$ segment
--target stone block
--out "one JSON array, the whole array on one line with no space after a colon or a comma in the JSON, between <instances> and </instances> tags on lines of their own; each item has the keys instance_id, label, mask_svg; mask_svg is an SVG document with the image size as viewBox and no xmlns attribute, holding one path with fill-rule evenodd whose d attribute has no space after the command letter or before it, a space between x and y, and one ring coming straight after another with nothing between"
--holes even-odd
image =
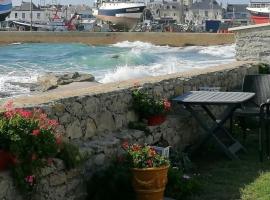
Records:
<instances>
[{"instance_id":1,"label":"stone block","mask_svg":"<svg viewBox=\"0 0 270 200\"><path fill-rule=\"evenodd\" d=\"M65 173L64 172L60 172L60 173L50 175L49 182L50 186L56 186L64 184L67 182L67 177Z\"/></svg>"},{"instance_id":2,"label":"stone block","mask_svg":"<svg viewBox=\"0 0 270 200\"><path fill-rule=\"evenodd\" d=\"M105 160L105 154L97 154L99 155L95 156L94 161L95 164L99 166L103 165Z\"/></svg>"},{"instance_id":3,"label":"stone block","mask_svg":"<svg viewBox=\"0 0 270 200\"><path fill-rule=\"evenodd\" d=\"M74 121L67 125L66 132L67 137L71 139L77 139L82 137L83 135L80 122L78 119L75 119Z\"/></svg>"},{"instance_id":4,"label":"stone block","mask_svg":"<svg viewBox=\"0 0 270 200\"><path fill-rule=\"evenodd\" d=\"M97 133L97 126L94 120L92 119L87 119L86 121L86 125L85 136L84 136L86 139L91 138Z\"/></svg>"},{"instance_id":5,"label":"stone block","mask_svg":"<svg viewBox=\"0 0 270 200\"><path fill-rule=\"evenodd\" d=\"M112 131L116 129L116 127L114 119L112 113L108 111L104 111L106 112L99 113L97 116L96 125L97 123L97 128L98 132L103 132L107 130L110 131Z\"/></svg>"}]
</instances>

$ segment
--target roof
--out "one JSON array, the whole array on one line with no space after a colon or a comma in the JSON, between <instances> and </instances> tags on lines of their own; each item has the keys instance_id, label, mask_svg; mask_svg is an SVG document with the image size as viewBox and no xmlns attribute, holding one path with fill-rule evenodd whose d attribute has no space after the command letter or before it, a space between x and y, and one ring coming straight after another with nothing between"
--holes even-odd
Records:
<instances>
[{"instance_id":1,"label":"roof","mask_svg":"<svg viewBox=\"0 0 270 200\"><path fill-rule=\"evenodd\" d=\"M20 6L16 6L12 9L15 11L30 11L30 6L31 6L30 2L22 2L22 4ZM32 4L32 10L34 11L38 11L41 9L38 7L33 3Z\"/></svg>"},{"instance_id":2,"label":"roof","mask_svg":"<svg viewBox=\"0 0 270 200\"><path fill-rule=\"evenodd\" d=\"M217 10L218 9L222 9L222 6L220 5L219 4L216 0L200 0L195 2L194 2L191 7L191 9L207 10L213 9Z\"/></svg>"},{"instance_id":3,"label":"roof","mask_svg":"<svg viewBox=\"0 0 270 200\"><path fill-rule=\"evenodd\" d=\"M248 4L228 4L227 7L227 12L249 12L245 9L248 7Z\"/></svg>"}]
</instances>

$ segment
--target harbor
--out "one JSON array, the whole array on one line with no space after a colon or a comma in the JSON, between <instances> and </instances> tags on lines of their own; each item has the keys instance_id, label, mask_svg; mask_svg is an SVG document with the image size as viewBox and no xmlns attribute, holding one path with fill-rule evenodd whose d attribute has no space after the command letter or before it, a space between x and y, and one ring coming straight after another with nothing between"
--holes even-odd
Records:
<instances>
[{"instance_id":1,"label":"harbor","mask_svg":"<svg viewBox=\"0 0 270 200\"><path fill-rule=\"evenodd\" d=\"M269 200L270 166L270 49L270 0L227 0L160 0L138 1L98 0L94 2L87 0L0 0L0 199L11 200L196 200Z\"/></svg>"},{"instance_id":2,"label":"harbor","mask_svg":"<svg viewBox=\"0 0 270 200\"><path fill-rule=\"evenodd\" d=\"M1 31L53 31L60 32L73 31L96 32L198 32L227 33L229 28L247 25L265 23L269 22L269 2L252 0L247 4L230 3L224 4L215 0L202 0L198 1L186 0L171 1L130 2L102 1L98 0L92 4L74 5L63 5L56 0L50 1L43 0L38 2L21 2L21 4L12 7L11 0L5 0L0 11L1 20L0 27Z\"/></svg>"}]
</instances>

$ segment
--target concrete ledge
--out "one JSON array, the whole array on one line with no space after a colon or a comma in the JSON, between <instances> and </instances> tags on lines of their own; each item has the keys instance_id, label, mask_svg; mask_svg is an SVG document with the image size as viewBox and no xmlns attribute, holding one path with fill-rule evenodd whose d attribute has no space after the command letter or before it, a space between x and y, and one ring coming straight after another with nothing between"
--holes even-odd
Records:
<instances>
[{"instance_id":1,"label":"concrete ledge","mask_svg":"<svg viewBox=\"0 0 270 200\"><path fill-rule=\"evenodd\" d=\"M255 30L253 29L258 30L270 30L270 23L263 23L265 24L261 24L253 25L243 26L231 28L229 28L229 31L236 32L244 31Z\"/></svg>"},{"instance_id":2,"label":"concrete ledge","mask_svg":"<svg viewBox=\"0 0 270 200\"><path fill-rule=\"evenodd\" d=\"M92 32L0 32L0 45L6 44L17 43L37 43L41 42L54 43L68 43L72 42L77 43L82 43L92 45L100 45L113 44L118 42L127 41L136 41L149 42L158 45L181 46L195 45L202 46L213 45L230 44L235 43L234 34L226 34L204 33L174 33L134 32L118 32L120 33L112 32L98 32L100 33Z\"/></svg>"}]
</instances>

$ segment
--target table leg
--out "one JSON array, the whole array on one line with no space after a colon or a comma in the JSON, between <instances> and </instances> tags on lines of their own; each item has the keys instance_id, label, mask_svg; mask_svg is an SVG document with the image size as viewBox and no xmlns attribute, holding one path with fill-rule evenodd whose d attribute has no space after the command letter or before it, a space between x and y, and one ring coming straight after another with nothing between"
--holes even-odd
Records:
<instances>
[{"instance_id":1,"label":"table leg","mask_svg":"<svg viewBox=\"0 0 270 200\"><path fill-rule=\"evenodd\" d=\"M207 132L209 133L209 134L203 142L202 144L212 136L218 144L218 145L227 156L232 159L238 159L238 158L235 154L239 149L243 149L245 152L245 148L236 140L235 140L223 126L225 123L231 116L234 111L238 106L236 105L227 107L222 116L220 121L217 121L215 116L214 115L206 106L202 106L202 108L203 108L214 123L214 124L211 129L208 126L205 122L205 121L199 114L195 112L191 105L187 104L185 107L192 115L203 129ZM219 139L217 134L219 130L222 130L226 135L233 143L234 144L228 147Z\"/></svg>"}]
</instances>

